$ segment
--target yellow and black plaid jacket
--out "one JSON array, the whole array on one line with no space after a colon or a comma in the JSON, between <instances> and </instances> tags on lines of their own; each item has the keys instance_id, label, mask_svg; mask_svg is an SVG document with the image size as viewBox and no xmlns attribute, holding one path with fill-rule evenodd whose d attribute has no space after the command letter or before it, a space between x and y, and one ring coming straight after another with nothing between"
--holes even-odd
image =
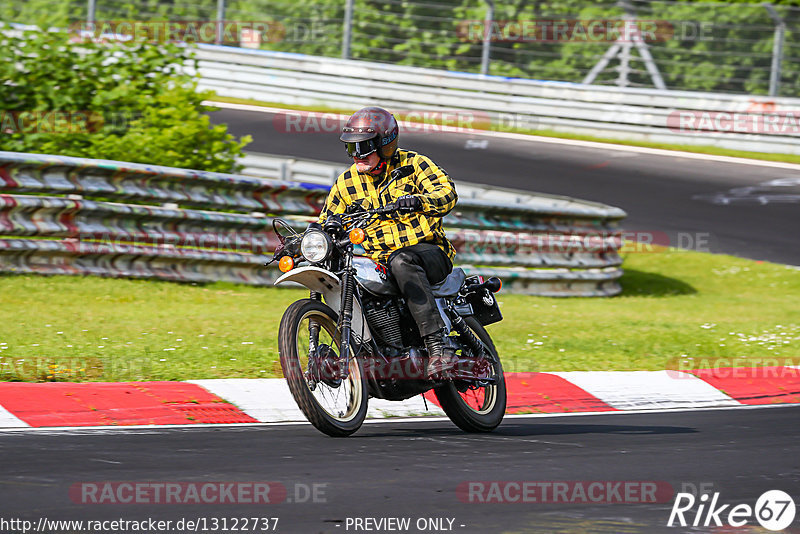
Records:
<instances>
[{"instance_id":1,"label":"yellow and black plaid jacket","mask_svg":"<svg viewBox=\"0 0 800 534\"><path fill-rule=\"evenodd\" d=\"M457 202L457 194L448 174L425 156L400 148L388 163L383 175L376 176L358 172L355 164L339 176L331 190L319 218L321 224L329 215L343 213L349 205L357 203L365 209L373 209L392 202L405 195L414 195L420 198L423 212L399 215L392 219L379 221L366 229L366 238L363 245L366 254L374 260L385 263L392 252L403 247L425 242L438 245L452 261L455 255L455 249L445 236L442 226L441 218L451 211ZM386 185L392 170L405 165L413 165L415 172L394 182L378 198L378 193Z\"/></svg>"}]
</instances>

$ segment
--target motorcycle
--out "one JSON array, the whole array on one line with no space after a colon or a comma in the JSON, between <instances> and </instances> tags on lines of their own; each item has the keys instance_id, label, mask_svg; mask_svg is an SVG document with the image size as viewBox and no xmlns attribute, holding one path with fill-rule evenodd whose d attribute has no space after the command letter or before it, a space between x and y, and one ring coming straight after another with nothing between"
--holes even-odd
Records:
<instances>
[{"instance_id":1,"label":"motorcycle","mask_svg":"<svg viewBox=\"0 0 800 534\"><path fill-rule=\"evenodd\" d=\"M494 345L484 326L503 320L494 294L503 286L499 279L467 276L461 268L455 268L445 280L432 287L437 306L448 331L445 347L457 362L454 368L434 376L427 376L427 352L414 320L387 268L369 258L355 255L355 247L365 240L365 230L382 219L397 214L397 205L393 202L376 209L367 210L353 205L344 213L329 216L322 225L313 222L301 235L285 221L276 218L272 224L280 242L270 263L277 261L283 274L273 284L300 284L310 290L309 297L292 303L282 316L278 336L280 363L292 395L307 419L320 431L330 436L348 436L357 431L366 417L369 397L400 401L432 390L440 406L454 424L468 432L490 432L502 422L506 406L506 390L502 365ZM413 168L401 167L394 171L384 189L400 177L413 172Z\"/></svg>"}]
</instances>

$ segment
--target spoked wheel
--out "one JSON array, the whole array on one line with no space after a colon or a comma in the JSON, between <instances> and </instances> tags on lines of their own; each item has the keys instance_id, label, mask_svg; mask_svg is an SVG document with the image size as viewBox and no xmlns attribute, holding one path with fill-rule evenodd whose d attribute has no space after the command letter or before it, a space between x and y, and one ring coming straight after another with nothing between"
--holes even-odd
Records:
<instances>
[{"instance_id":1,"label":"spoked wheel","mask_svg":"<svg viewBox=\"0 0 800 534\"><path fill-rule=\"evenodd\" d=\"M341 341L337 329L337 315L331 308L317 300L303 299L290 305L282 317L279 330L279 352L282 369L294 399L308 420L320 431L334 437L347 436L359 429L366 416L368 401L367 387L359 360L351 357L349 363L339 358Z\"/></svg>"},{"instance_id":2,"label":"spoked wheel","mask_svg":"<svg viewBox=\"0 0 800 534\"><path fill-rule=\"evenodd\" d=\"M488 333L482 325L473 317L466 317L465 322L489 350L496 361L493 365L493 374L497 377L495 382L483 385L468 384L464 382L448 382L435 389L434 392L442 408L450 419L461 429L468 432L489 432L495 429L502 421L506 407L506 389L502 366L493 343Z\"/></svg>"}]
</instances>

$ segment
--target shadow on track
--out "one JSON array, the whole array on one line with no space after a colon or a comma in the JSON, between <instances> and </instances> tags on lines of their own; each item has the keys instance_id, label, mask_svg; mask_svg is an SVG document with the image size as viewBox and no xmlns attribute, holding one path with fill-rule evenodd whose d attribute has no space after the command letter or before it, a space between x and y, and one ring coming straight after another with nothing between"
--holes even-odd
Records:
<instances>
[{"instance_id":1,"label":"shadow on track","mask_svg":"<svg viewBox=\"0 0 800 534\"><path fill-rule=\"evenodd\" d=\"M479 438L491 440L494 435L502 438L517 437L575 435L609 434L626 435L661 435L697 433L696 429L688 427L674 426L639 425L581 424L552 424L531 422L527 423L519 423L512 421L507 421L493 432L485 434L466 433L456 428L441 427L421 428L397 428L390 431L376 432L370 432L378 428L366 426L357 434L349 439L368 438L401 437L430 437L434 435L438 437L455 436Z\"/></svg>"},{"instance_id":2,"label":"shadow on track","mask_svg":"<svg viewBox=\"0 0 800 534\"><path fill-rule=\"evenodd\" d=\"M537 423L521 424L511 422L503 424L496 433L507 436L557 435L590 434L612 434L645 435L677 434L696 433L698 430L689 427L644 425L619 425L597 424L541 424Z\"/></svg>"}]
</instances>

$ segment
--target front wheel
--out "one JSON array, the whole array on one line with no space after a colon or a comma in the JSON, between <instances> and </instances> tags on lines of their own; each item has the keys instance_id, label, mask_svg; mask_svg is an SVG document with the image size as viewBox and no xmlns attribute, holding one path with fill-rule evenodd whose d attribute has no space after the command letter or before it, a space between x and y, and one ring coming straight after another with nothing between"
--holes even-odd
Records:
<instances>
[{"instance_id":1,"label":"front wheel","mask_svg":"<svg viewBox=\"0 0 800 534\"><path fill-rule=\"evenodd\" d=\"M366 417L368 401L368 393L359 359L351 356L349 363L339 359L341 342L337 326L337 314L328 306L317 300L304 299L292 303L285 312L280 323L278 344L281 366L291 392L296 402L309 421L320 431L334 437L348 436L358 430Z\"/></svg>"},{"instance_id":2,"label":"front wheel","mask_svg":"<svg viewBox=\"0 0 800 534\"><path fill-rule=\"evenodd\" d=\"M497 380L493 383L479 387L470 384L449 382L439 387L434 390L436 397L445 413L458 427L467 432L489 432L495 429L501 422L505 413L506 405L506 388L502 366L494 345L487 331L474 317L466 317L465 322L490 352L494 360L493 371Z\"/></svg>"}]
</instances>

